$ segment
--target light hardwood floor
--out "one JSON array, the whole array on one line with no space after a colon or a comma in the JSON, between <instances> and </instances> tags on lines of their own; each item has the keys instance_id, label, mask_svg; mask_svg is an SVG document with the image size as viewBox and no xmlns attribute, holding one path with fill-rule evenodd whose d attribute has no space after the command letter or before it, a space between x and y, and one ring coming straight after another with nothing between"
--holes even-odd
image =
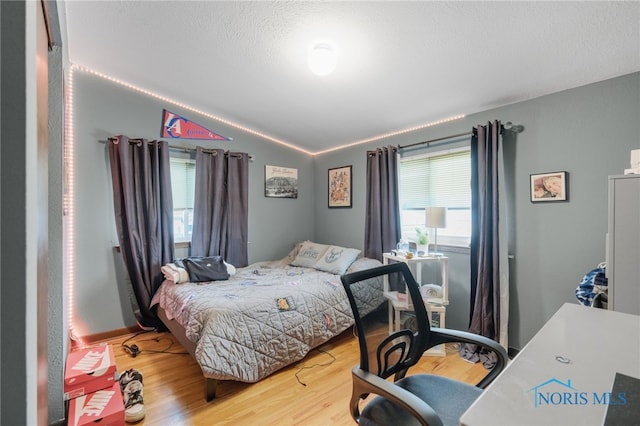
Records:
<instances>
[{"instance_id":1,"label":"light hardwood floor","mask_svg":"<svg viewBox=\"0 0 640 426\"><path fill-rule=\"evenodd\" d=\"M158 351L185 352L182 347L169 332L150 332L133 337L126 344L136 344L142 352L135 357L130 356L121 345L130 335L105 341L113 345L118 373L130 368L140 369L144 376L144 395L146 418L137 425L317 425L355 425L349 414L348 403L351 393L351 368L358 363L358 345L351 328L344 333L316 349L302 360L254 384L225 381L218 384L216 399L208 403L204 400L203 377L199 367L190 355L151 352ZM475 384L487 371L479 364L472 364L462 360L454 349L447 347L447 357L425 357L411 372L433 372Z\"/></svg>"}]
</instances>

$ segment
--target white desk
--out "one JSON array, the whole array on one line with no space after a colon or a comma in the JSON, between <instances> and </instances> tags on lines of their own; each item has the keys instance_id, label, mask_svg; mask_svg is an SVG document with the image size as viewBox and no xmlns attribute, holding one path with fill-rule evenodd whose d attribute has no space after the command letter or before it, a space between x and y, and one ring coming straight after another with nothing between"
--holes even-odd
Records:
<instances>
[{"instance_id":1,"label":"white desk","mask_svg":"<svg viewBox=\"0 0 640 426\"><path fill-rule=\"evenodd\" d=\"M551 318L461 418L460 423L467 426L490 425L602 425L609 406L603 402L603 395L611 392L616 372L640 379L640 316L615 312L566 303ZM638 413L639 388L626 397L633 403L619 404L615 409L633 410ZM613 402L622 402L615 396L606 395Z\"/></svg>"}]
</instances>

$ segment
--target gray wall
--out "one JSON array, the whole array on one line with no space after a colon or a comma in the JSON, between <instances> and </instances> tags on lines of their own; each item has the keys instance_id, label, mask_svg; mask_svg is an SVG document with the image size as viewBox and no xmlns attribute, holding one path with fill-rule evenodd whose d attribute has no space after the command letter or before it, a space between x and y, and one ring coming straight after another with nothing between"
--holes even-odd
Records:
<instances>
[{"instance_id":1,"label":"gray wall","mask_svg":"<svg viewBox=\"0 0 640 426\"><path fill-rule=\"evenodd\" d=\"M510 193L510 251L515 257L511 262L511 298L510 345L520 349L563 302L576 302L574 290L584 273L603 260L606 225L607 175L620 173L629 165L629 150L639 147L640 73L633 74L471 115L463 119L413 133L312 157L186 111L83 72L76 72L74 80L75 124L77 167L76 221L77 245L76 312L85 330L79 335L99 333L134 324L119 258L112 248L118 244L114 226L111 186L105 144L100 142L113 135L124 134L133 137L158 138L162 108L184 115L221 134L233 138L233 142L205 142L209 146L245 151L254 156L250 172L249 262L283 257L295 241L311 237L322 242L364 248L365 150L384 145L406 144L468 131L475 125L496 119L524 126L524 132L505 134L505 155L508 161L506 177ZM447 315L448 326L465 330L468 322L469 273L467 251L447 252L451 259L451 305ZM569 171L569 202L542 204L529 203L529 174L559 170ZM299 168L300 198L283 200L265 198L263 194L264 164ZM327 168L353 165L353 209L328 209L327 204ZM196 141L181 141L193 145Z\"/></svg>"},{"instance_id":2,"label":"gray wall","mask_svg":"<svg viewBox=\"0 0 640 426\"><path fill-rule=\"evenodd\" d=\"M193 112L188 111L78 70L74 75L74 115L76 146L76 286L74 296L76 334L80 336L95 334L135 325L129 300L129 287L121 258L114 248L118 244L113 211L112 187L105 141L108 137L120 134L159 140L163 108L184 116L222 135L233 138L231 142L172 140L172 145L213 147L246 152L253 156L249 174L249 262L285 257L295 241L313 238L314 233L313 158L303 153L222 124ZM264 193L265 165L271 165L298 168L299 194L297 199L265 198Z\"/></svg>"},{"instance_id":3,"label":"gray wall","mask_svg":"<svg viewBox=\"0 0 640 426\"><path fill-rule=\"evenodd\" d=\"M403 145L469 131L473 126L497 119L524 126L524 131L517 134L505 133L506 178L510 197L510 251L515 257L511 262L509 345L521 349L564 302L576 302L575 289L584 274L605 259L605 235L607 231L607 176L622 173L629 165L630 149L640 149L640 72L468 116L460 120L409 134L318 156L315 165L315 234L320 241L364 248L365 150L386 145ZM451 257L450 306L447 312L447 325L452 328L466 329L468 323L469 301L469 281L468 254L448 253ZM569 172L569 202L533 204L529 202L529 174L564 170ZM327 208L327 169L352 164L354 173L353 208L336 210Z\"/></svg>"}]
</instances>

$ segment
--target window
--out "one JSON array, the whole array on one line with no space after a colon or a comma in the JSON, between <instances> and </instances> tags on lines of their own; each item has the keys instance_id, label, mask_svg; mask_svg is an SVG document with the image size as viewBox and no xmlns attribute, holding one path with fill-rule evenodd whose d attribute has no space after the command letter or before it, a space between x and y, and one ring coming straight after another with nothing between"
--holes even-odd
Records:
<instances>
[{"instance_id":1,"label":"window","mask_svg":"<svg viewBox=\"0 0 640 426\"><path fill-rule=\"evenodd\" d=\"M468 247L471 233L471 190L470 186L471 174L470 149L467 147L402 158L399 162L399 194L402 234L403 239L416 241L416 228L425 229L425 207L447 207L447 228L438 229L438 244ZM435 241L433 229L428 229L430 245Z\"/></svg>"},{"instance_id":2,"label":"window","mask_svg":"<svg viewBox=\"0 0 640 426\"><path fill-rule=\"evenodd\" d=\"M172 187L174 228L174 241L179 242L190 241L192 232L195 184L195 160L191 159L171 157L170 162Z\"/></svg>"}]
</instances>

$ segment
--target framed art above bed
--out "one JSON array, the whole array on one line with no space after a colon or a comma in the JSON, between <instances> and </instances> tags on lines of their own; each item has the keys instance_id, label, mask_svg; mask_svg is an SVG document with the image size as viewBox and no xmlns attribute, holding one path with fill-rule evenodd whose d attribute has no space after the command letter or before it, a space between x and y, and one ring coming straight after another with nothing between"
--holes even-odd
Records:
<instances>
[{"instance_id":1,"label":"framed art above bed","mask_svg":"<svg viewBox=\"0 0 640 426\"><path fill-rule=\"evenodd\" d=\"M352 165L328 169L328 208L352 208Z\"/></svg>"}]
</instances>

